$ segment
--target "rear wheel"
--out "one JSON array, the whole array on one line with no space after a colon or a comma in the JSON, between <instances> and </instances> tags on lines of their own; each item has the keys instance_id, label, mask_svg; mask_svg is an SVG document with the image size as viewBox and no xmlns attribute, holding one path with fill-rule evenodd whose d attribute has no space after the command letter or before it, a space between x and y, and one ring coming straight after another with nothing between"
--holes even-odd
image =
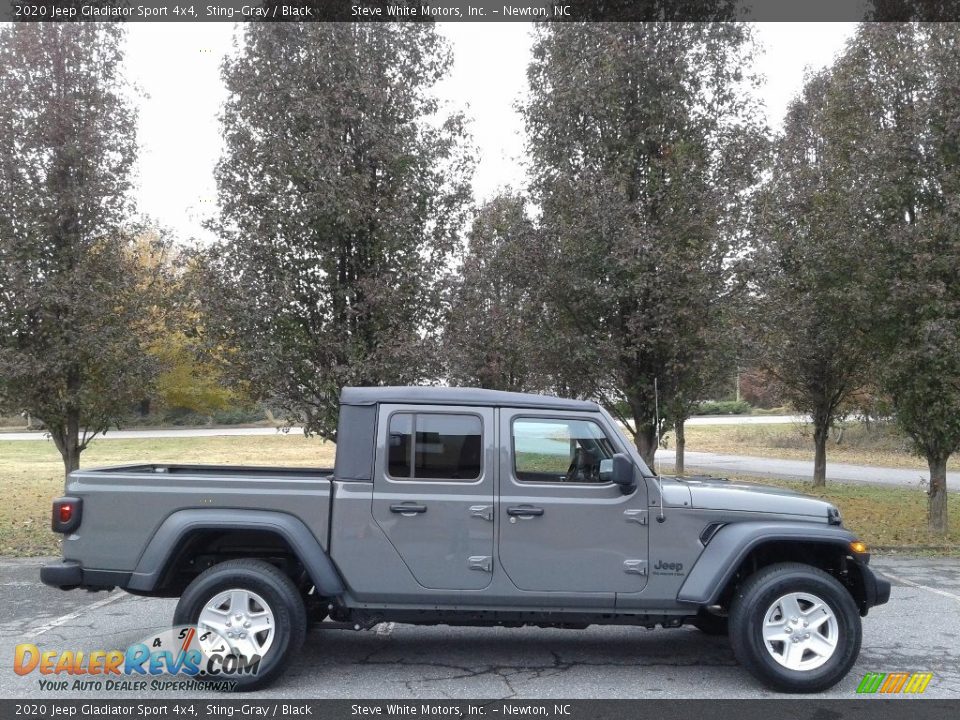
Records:
<instances>
[{"instance_id":1,"label":"rear wheel","mask_svg":"<svg viewBox=\"0 0 960 720\"><path fill-rule=\"evenodd\" d=\"M252 690L266 686L278 677L305 640L307 619L303 601L297 588L288 576L269 563L258 560L232 560L215 565L198 576L185 590L175 610L174 625L196 626L201 636L210 630L228 645L232 654L248 659L260 657L257 672L223 675L222 680L237 682L236 690Z\"/></svg>"},{"instance_id":2,"label":"rear wheel","mask_svg":"<svg viewBox=\"0 0 960 720\"><path fill-rule=\"evenodd\" d=\"M735 592L730 614L730 640L735 656L753 675L770 687L784 692L818 692L833 686L847 674L859 654L862 636L860 617L856 604L846 588L832 576L814 567L797 563L783 563L764 568L748 578Z\"/></svg>"}]
</instances>

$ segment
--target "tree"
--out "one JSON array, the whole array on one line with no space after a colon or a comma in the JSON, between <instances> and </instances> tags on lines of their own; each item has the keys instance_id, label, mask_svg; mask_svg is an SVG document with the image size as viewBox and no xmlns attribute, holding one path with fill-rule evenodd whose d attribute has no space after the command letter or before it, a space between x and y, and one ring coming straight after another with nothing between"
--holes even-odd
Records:
<instances>
[{"instance_id":1,"label":"tree","mask_svg":"<svg viewBox=\"0 0 960 720\"><path fill-rule=\"evenodd\" d=\"M229 94L222 118L226 152L216 171L222 217L218 227L222 240L208 253L204 300L208 341L231 349L228 368L232 378L247 381L256 399L270 399L311 432L335 439L339 391L344 385L413 384L439 375L434 344L441 313L441 286L465 218L470 164L459 116L438 120L440 109L431 89L451 65L450 52L432 24L362 24L248 24L242 51L224 64L223 75Z\"/></svg>"},{"instance_id":2,"label":"tree","mask_svg":"<svg viewBox=\"0 0 960 720\"><path fill-rule=\"evenodd\" d=\"M137 239L144 276L155 280L153 291L158 303L151 321L154 336L146 349L158 370L152 394L144 397L140 405L142 414L147 414L156 404L165 409L181 409L208 416L218 411L245 404L247 400L239 383L229 388L221 371L226 353L222 348L208 347L203 338L203 316L198 302L196 288L203 285L203 276L190 250L174 247L162 229L154 227L145 230ZM158 247L162 252L150 252Z\"/></svg>"},{"instance_id":3,"label":"tree","mask_svg":"<svg viewBox=\"0 0 960 720\"><path fill-rule=\"evenodd\" d=\"M860 143L871 150L860 158L859 184L870 192L869 216L875 241L867 263L874 282L875 351L882 359L877 376L891 398L897 423L912 441L915 451L927 460L930 473L928 493L928 521L931 532L946 534L948 527L946 472L948 458L960 449L960 214L956 199L960 192L960 29L952 24L882 24L862 26L837 68L844 79L844 96L857 88L855 109Z\"/></svg>"},{"instance_id":4,"label":"tree","mask_svg":"<svg viewBox=\"0 0 960 720\"><path fill-rule=\"evenodd\" d=\"M925 59L923 66L927 90L926 131L919 136L928 141L919 156L923 171L919 173L911 194L918 199L916 212L907 211L900 215L910 227L895 236L901 272L894 277L888 297L893 301L891 332L887 336L893 349L892 360L887 367L886 386L893 399L898 424L912 440L915 450L927 460L931 478L928 489L928 522L931 531L944 535L949 531L946 475L948 458L960 450L960 262L960 181L960 29L953 23L917 27L914 43Z\"/></svg>"},{"instance_id":5,"label":"tree","mask_svg":"<svg viewBox=\"0 0 960 720\"><path fill-rule=\"evenodd\" d=\"M695 379L707 365L703 356L723 315L724 295L730 286L730 257L738 241L737 225L763 151L760 115L742 68L748 66L752 45L749 27L734 23L651 23L622 25L557 23L540 27L528 74L532 95L524 108L535 195L541 206L545 282L559 333L568 339L552 349L577 360L567 364L572 384L590 379L583 391L604 401L632 433L641 456L651 464L656 451L654 380L660 389L662 407L674 410L681 421L700 384Z\"/></svg>"},{"instance_id":6,"label":"tree","mask_svg":"<svg viewBox=\"0 0 960 720\"><path fill-rule=\"evenodd\" d=\"M528 260L535 245L536 226L528 216L524 198L511 194L502 194L489 201L478 210L468 236L468 251L451 291L445 323L443 344L448 377L451 383L502 390L529 391L544 389L548 384L544 376L548 369L541 362L543 347L538 340L541 318L541 309L536 270Z\"/></svg>"},{"instance_id":7,"label":"tree","mask_svg":"<svg viewBox=\"0 0 960 720\"><path fill-rule=\"evenodd\" d=\"M152 378L152 366L144 352L144 308L150 303L125 223L129 215L130 171L136 155L135 115L121 77L123 27L115 24L83 23L14 24L0 28L0 360L0 404L26 411L44 422L63 459L66 473L79 467L79 456L94 436L105 431L135 403Z\"/></svg>"},{"instance_id":8,"label":"tree","mask_svg":"<svg viewBox=\"0 0 960 720\"><path fill-rule=\"evenodd\" d=\"M781 135L777 138L770 177L759 197L755 220L754 251L748 260L752 294L744 327L753 361L777 380L787 398L798 411L811 415L814 432L814 486L826 484L826 446L831 426L843 412L844 403L868 380L873 356L869 342L871 304L869 289L872 283L869 264L864 262L872 238L867 210L868 198L857 180L857 123L832 69L808 78L800 97L790 106Z\"/></svg>"}]
</instances>

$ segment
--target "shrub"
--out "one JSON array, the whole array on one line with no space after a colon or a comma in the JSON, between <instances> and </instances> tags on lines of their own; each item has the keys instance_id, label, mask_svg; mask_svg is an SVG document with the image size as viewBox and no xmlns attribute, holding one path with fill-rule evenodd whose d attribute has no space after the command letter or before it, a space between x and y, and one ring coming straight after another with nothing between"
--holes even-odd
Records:
<instances>
[{"instance_id":1,"label":"shrub","mask_svg":"<svg viewBox=\"0 0 960 720\"><path fill-rule=\"evenodd\" d=\"M738 415L749 414L753 407L746 401L706 401L699 404L694 415Z\"/></svg>"}]
</instances>

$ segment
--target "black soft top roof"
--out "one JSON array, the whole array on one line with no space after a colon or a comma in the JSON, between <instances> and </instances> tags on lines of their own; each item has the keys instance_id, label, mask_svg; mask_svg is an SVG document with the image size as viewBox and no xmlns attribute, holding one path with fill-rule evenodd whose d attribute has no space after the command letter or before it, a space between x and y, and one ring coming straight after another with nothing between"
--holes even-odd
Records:
<instances>
[{"instance_id":1,"label":"black soft top roof","mask_svg":"<svg viewBox=\"0 0 960 720\"><path fill-rule=\"evenodd\" d=\"M413 386L409 387L397 386L384 386L380 387L344 387L340 396L340 405L372 405L380 403L512 407L581 411L595 411L600 408L595 402L566 399L544 395L500 391L476 388Z\"/></svg>"}]
</instances>

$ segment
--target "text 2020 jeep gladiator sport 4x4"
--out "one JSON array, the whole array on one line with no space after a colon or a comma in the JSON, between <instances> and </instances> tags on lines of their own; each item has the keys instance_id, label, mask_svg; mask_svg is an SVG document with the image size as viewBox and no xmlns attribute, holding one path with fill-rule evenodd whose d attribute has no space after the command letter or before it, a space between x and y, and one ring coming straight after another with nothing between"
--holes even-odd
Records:
<instances>
[{"instance_id":1,"label":"text 2020 jeep gladiator sport 4x4","mask_svg":"<svg viewBox=\"0 0 960 720\"><path fill-rule=\"evenodd\" d=\"M781 691L820 691L838 682L856 661L861 643L861 615L889 599L890 585L869 570L867 548L842 526L838 510L826 502L785 491L707 478L656 477L604 409L592 402L476 389L379 387L343 389L334 469L158 465L134 465L71 473L64 497L54 501L53 529L63 534L63 561L42 568L42 582L59 588L122 589L140 595L180 597L173 622L220 636L239 657L260 657L259 673L238 678L241 690L261 686L276 678L304 641L308 622L329 619L365 629L379 622L584 628L597 622L672 627L691 624L710 634L728 633L736 657L757 679Z\"/></svg>"}]
</instances>

